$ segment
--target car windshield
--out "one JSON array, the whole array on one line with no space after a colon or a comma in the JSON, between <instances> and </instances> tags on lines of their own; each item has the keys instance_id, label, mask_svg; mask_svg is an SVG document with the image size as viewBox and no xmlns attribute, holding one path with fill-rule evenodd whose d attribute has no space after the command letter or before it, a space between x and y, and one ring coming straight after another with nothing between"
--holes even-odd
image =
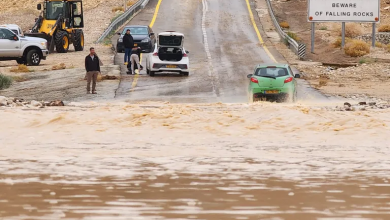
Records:
<instances>
[{"instance_id":1,"label":"car windshield","mask_svg":"<svg viewBox=\"0 0 390 220\"><path fill-rule=\"evenodd\" d=\"M286 68L274 67L264 67L262 68L258 68L255 73L255 76L266 77L270 77L275 78L279 77L288 76L289 74L287 69Z\"/></svg>"},{"instance_id":2,"label":"car windshield","mask_svg":"<svg viewBox=\"0 0 390 220\"><path fill-rule=\"evenodd\" d=\"M55 2L46 2L46 19L49 20L56 20L58 19L60 14L63 14L64 4L65 3L57 1Z\"/></svg>"},{"instance_id":3,"label":"car windshield","mask_svg":"<svg viewBox=\"0 0 390 220\"><path fill-rule=\"evenodd\" d=\"M148 28L146 27L131 27L127 28L124 29L122 34L124 35L128 29L130 29L131 36L132 35L148 35Z\"/></svg>"}]
</instances>

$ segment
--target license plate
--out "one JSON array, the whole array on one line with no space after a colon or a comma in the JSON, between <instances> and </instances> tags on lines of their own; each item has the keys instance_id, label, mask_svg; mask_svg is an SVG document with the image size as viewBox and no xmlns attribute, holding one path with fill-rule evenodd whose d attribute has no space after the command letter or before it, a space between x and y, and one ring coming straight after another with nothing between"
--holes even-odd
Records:
<instances>
[{"instance_id":1,"label":"license plate","mask_svg":"<svg viewBox=\"0 0 390 220\"><path fill-rule=\"evenodd\" d=\"M277 94L280 92L277 90L267 90L263 92L266 94Z\"/></svg>"},{"instance_id":2,"label":"license plate","mask_svg":"<svg viewBox=\"0 0 390 220\"><path fill-rule=\"evenodd\" d=\"M166 65L166 68L177 68L177 66L175 65Z\"/></svg>"},{"instance_id":3,"label":"license plate","mask_svg":"<svg viewBox=\"0 0 390 220\"><path fill-rule=\"evenodd\" d=\"M134 46L138 46L138 44L134 44Z\"/></svg>"}]
</instances>

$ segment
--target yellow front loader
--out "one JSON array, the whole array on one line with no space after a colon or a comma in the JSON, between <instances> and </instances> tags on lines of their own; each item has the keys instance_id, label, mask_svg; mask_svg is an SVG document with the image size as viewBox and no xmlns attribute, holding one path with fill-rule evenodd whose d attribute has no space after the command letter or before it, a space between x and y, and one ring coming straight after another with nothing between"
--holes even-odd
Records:
<instances>
[{"instance_id":1,"label":"yellow front loader","mask_svg":"<svg viewBox=\"0 0 390 220\"><path fill-rule=\"evenodd\" d=\"M26 36L30 36L43 38L48 41L49 51L53 52L55 46L57 53L67 53L71 44L73 44L75 51L83 51L84 47L84 35L82 28L84 27L83 10L82 0L45 0L44 2L37 5L37 9L41 11L40 15L32 29L30 33L25 33Z\"/></svg>"}]
</instances>

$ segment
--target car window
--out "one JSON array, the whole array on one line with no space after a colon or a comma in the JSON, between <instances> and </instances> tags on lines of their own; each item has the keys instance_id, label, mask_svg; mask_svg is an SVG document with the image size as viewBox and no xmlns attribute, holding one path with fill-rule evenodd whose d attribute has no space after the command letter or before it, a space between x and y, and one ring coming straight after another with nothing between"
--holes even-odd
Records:
<instances>
[{"instance_id":1,"label":"car window","mask_svg":"<svg viewBox=\"0 0 390 220\"><path fill-rule=\"evenodd\" d=\"M265 67L261 68L258 68L255 73L256 76L271 77L279 77L288 76L289 74L286 68L274 67Z\"/></svg>"},{"instance_id":2,"label":"car window","mask_svg":"<svg viewBox=\"0 0 390 220\"><path fill-rule=\"evenodd\" d=\"M131 36L132 35L148 35L148 28L146 27L129 27L129 28L125 28L122 33L124 35L128 29L130 29Z\"/></svg>"},{"instance_id":3,"label":"car window","mask_svg":"<svg viewBox=\"0 0 390 220\"><path fill-rule=\"evenodd\" d=\"M178 36L161 36L163 35L159 36L159 43L160 45L169 46L181 46L183 38L184 37Z\"/></svg>"},{"instance_id":4,"label":"car window","mask_svg":"<svg viewBox=\"0 0 390 220\"><path fill-rule=\"evenodd\" d=\"M0 29L0 39L9 39L14 36L16 35L14 34L10 31L6 29Z\"/></svg>"},{"instance_id":5,"label":"car window","mask_svg":"<svg viewBox=\"0 0 390 220\"><path fill-rule=\"evenodd\" d=\"M16 30L12 29L13 32L18 35L18 30Z\"/></svg>"}]
</instances>

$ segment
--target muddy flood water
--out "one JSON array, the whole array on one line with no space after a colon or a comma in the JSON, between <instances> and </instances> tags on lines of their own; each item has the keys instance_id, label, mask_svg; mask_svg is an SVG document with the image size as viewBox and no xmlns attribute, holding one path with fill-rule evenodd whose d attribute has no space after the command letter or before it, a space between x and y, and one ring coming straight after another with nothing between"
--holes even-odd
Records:
<instances>
[{"instance_id":1,"label":"muddy flood water","mask_svg":"<svg viewBox=\"0 0 390 220\"><path fill-rule=\"evenodd\" d=\"M238 104L178 105L158 103L98 105L84 105L74 103L74 107L42 109L0 109L1 118L0 149L0 220L54 220L59 219L76 220L103 220L196 219L219 220L229 219L300 220L390 220L390 128L390 110L381 110L358 112L337 112L326 110L321 107L307 107L303 105L262 104L246 105Z\"/></svg>"}]
</instances>

